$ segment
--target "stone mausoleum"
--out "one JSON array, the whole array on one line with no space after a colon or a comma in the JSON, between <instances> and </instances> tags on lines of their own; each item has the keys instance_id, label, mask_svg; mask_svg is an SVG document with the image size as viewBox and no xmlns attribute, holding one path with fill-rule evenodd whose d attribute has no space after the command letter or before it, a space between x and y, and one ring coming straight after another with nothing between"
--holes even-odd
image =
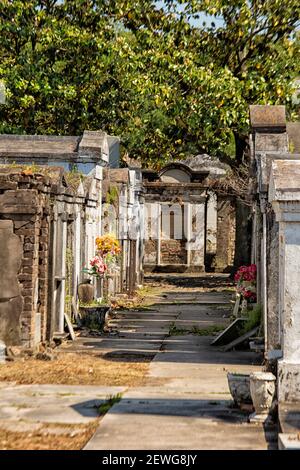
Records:
<instances>
[{"instance_id":1,"label":"stone mausoleum","mask_svg":"<svg viewBox=\"0 0 300 470\"><path fill-rule=\"evenodd\" d=\"M42 342L64 334L66 318L65 313L70 315L78 301L78 285L86 277L82 270L95 255L95 240L97 236L112 232L119 239L122 250L121 268L113 278L102 284L94 281L97 297L112 296L119 292L132 293L142 281L142 222L135 224L136 229L133 236L129 228L135 215L141 217L143 212L140 208L141 178L138 171L118 168L118 139L97 131L87 131L81 136L22 136L0 135L0 339L6 346L19 345L33 348ZM105 206L114 207L114 221L107 220Z\"/></svg>"},{"instance_id":2,"label":"stone mausoleum","mask_svg":"<svg viewBox=\"0 0 300 470\"><path fill-rule=\"evenodd\" d=\"M277 392L280 429L283 434L299 432L300 374L300 210L300 122L286 123L285 106L250 106L252 164L256 180L253 209L252 261L257 265L258 270L257 285L258 289L257 296L263 311L263 320L266 364L277 376ZM280 437L279 447L282 447L284 438Z\"/></svg>"},{"instance_id":3,"label":"stone mausoleum","mask_svg":"<svg viewBox=\"0 0 300 470\"><path fill-rule=\"evenodd\" d=\"M192 157L184 161L175 162L167 165L158 172L143 170L143 180L145 203L145 244L144 267L145 271L176 272L199 272L210 271L227 272L231 270L234 263L236 208L235 198L218 191L218 184L226 175L229 170L228 166L217 159L204 154Z\"/></svg>"}]
</instances>

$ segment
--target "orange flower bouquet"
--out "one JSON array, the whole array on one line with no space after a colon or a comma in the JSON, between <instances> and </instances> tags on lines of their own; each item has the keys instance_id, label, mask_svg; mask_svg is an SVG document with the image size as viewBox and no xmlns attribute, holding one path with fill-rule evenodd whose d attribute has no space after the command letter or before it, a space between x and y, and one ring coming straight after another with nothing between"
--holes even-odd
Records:
<instances>
[{"instance_id":1,"label":"orange flower bouquet","mask_svg":"<svg viewBox=\"0 0 300 470\"><path fill-rule=\"evenodd\" d=\"M108 254L115 256L119 255L121 252L121 250L119 242L112 234L107 234L96 238L96 244L97 250L102 256L106 256Z\"/></svg>"},{"instance_id":2,"label":"orange flower bouquet","mask_svg":"<svg viewBox=\"0 0 300 470\"><path fill-rule=\"evenodd\" d=\"M107 234L96 238L96 247L97 255L102 257L106 265L108 270L108 274L117 271L119 268L119 258L121 253L121 249L119 241L117 240L115 236L111 234Z\"/></svg>"},{"instance_id":3,"label":"orange flower bouquet","mask_svg":"<svg viewBox=\"0 0 300 470\"><path fill-rule=\"evenodd\" d=\"M90 267L88 268L84 268L83 271L91 276L94 276L98 278L103 278L110 277L111 274L119 269L119 256L121 252L119 241L112 235L108 234L96 238L96 253L94 257L89 261Z\"/></svg>"}]
</instances>

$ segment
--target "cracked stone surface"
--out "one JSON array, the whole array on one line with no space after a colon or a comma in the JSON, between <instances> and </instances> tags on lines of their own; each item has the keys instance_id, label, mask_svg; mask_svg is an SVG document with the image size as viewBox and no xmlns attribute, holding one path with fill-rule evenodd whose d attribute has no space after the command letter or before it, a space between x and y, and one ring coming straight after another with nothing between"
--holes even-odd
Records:
<instances>
[{"instance_id":1,"label":"cracked stone surface","mask_svg":"<svg viewBox=\"0 0 300 470\"><path fill-rule=\"evenodd\" d=\"M22 433L21 428L28 425L30 430L34 423L52 423L83 424L95 420L99 415L97 408L104 403L109 395L113 395L124 392L125 387L110 387L88 386L66 385L19 385L7 384L5 387L2 383L0 399L0 428L10 430L17 430Z\"/></svg>"},{"instance_id":2,"label":"cracked stone surface","mask_svg":"<svg viewBox=\"0 0 300 470\"><path fill-rule=\"evenodd\" d=\"M41 423L57 423L57 435L61 433L61 424L79 424L92 422L98 415L97 407L111 395L122 393L122 399L111 408L101 421L93 437L85 446L85 450L168 449L181 450L200 449L261 449L276 448L277 434L272 431L265 432L261 425L247 423L248 414L232 407L227 381L227 371L249 372L261 369L261 357L254 353L245 351L223 352L209 345L213 337L185 333L169 337L170 328L190 330L194 327L206 329L214 325L227 326L232 305L230 292L213 292L209 289L205 291L206 276L192 277L182 275L160 279L152 275L150 281L159 285L160 293L155 305L149 310L119 312L113 322L119 334L115 336L80 338L64 351L78 352L90 350L97 354L113 353L116 361L126 361L126 357L148 357L151 361L145 385L133 388L65 385L19 385L0 383L0 427L10 430L35 431ZM218 289L226 278L215 276ZM214 279L209 277L210 288L214 285Z\"/></svg>"},{"instance_id":3,"label":"cracked stone surface","mask_svg":"<svg viewBox=\"0 0 300 470\"><path fill-rule=\"evenodd\" d=\"M168 290L170 277L166 279L166 285L162 282L161 296L153 312L141 313L132 322L129 314L120 324L132 326L131 337L127 339L127 348L133 347L136 351L135 335L139 336L143 332L147 332L150 336L157 334L157 326L163 317L165 335L150 365L146 386L129 390L124 394L121 401L113 406L102 420L95 434L86 446L86 450L172 449L176 450L203 449L222 449L245 450L276 448L276 434L274 430L265 432L262 426L248 423L248 414L234 408L228 387L227 378L227 371L249 372L261 369L261 357L252 352L245 351L223 352L209 345L213 337L188 334L168 336L167 331L171 325L188 330L194 327L201 329L214 325L227 325L229 321L231 293L225 292L197 292L196 288L182 287L182 274L177 289L179 277L175 277L175 288ZM140 342L140 353L146 349L145 344ZM187 276L187 286L191 277ZM152 274L151 281L156 278ZM170 317L163 316L170 313Z\"/></svg>"}]
</instances>

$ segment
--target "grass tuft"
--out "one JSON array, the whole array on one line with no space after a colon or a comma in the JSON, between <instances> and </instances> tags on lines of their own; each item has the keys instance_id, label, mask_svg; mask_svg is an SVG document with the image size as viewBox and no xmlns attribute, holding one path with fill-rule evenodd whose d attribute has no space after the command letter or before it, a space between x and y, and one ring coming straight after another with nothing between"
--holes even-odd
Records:
<instances>
[{"instance_id":1,"label":"grass tuft","mask_svg":"<svg viewBox=\"0 0 300 470\"><path fill-rule=\"evenodd\" d=\"M101 416L107 413L113 405L119 402L122 398L122 394L121 393L117 393L119 394L109 396L106 401L102 404L101 404L99 408L99 412Z\"/></svg>"},{"instance_id":2,"label":"grass tuft","mask_svg":"<svg viewBox=\"0 0 300 470\"><path fill-rule=\"evenodd\" d=\"M176 336L192 334L192 335L205 336L210 336L221 331L225 328L223 325L213 325L206 328L200 328L195 326L190 329L178 328L176 327L175 323L172 323L169 330L169 336Z\"/></svg>"}]
</instances>

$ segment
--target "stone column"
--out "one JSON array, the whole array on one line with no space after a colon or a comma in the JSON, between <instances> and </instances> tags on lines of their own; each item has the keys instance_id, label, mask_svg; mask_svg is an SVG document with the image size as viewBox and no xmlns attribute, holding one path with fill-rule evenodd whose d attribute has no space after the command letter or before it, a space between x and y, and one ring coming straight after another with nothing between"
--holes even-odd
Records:
<instances>
[{"instance_id":1,"label":"stone column","mask_svg":"<svg viewBox=\"0 0 300 470\"><path fill-rule=\"evenodd\" d=\"M274 214L267 202L271 167L273 159L278 157L278 152L286 152L288 148L288 140L286 129L285 106L265 106L259 105L250 107L250 119L252 131L250 138L253 161L255 161L257 172L257 189L260 205L258 213L260 220L261 230L256 234L258 248L260 244L261 249L254 261L257 265L258 273L257 279L259 296L258 301L262 306L264 321L265 349L265 355L268 360L280 356L280 344L278 302L278 267L279 263L278 250L278 224L274 219Z\"/></svg>"},{"instance_id":2,"label":"stone column","mask_svg":"<svg viewBox=\"0 0 300 470\"><path fill-rule=\"evenodd\" d=\"M138 281L141 286L143 283L143 271L144 249L144 243L143 236L144 238L145 220L145 207L144 200L141 190L138 195L139 211L138 210L139 216L139 234L138 255L138 260L139 264L138 271L139 274Z\"/></svg>"},{"instance_id":3,"label":"stone column","mask_svg":"<svg viewBox=\"0 0 300 470\"><path fill-rule=\"evenodd\" d=\"M266 271L265 304L264 309L267 332L265 340L265 349L267 358L277 357L280 356L281 344L280 335L280 317L278 309L279 299L279 288L278 290L279 282L279 230L278 223L275 219L274 212L267 206L265 217L266 219L266 256L265 261Z\"/></svg>"},{"instance_id":4,"label":"stone column","mask_svg":"<svg viewBox=\"0 0 300 470\"><path fill-rule=\"evenodd\" d=\"M95 178L97 181L98 192L97 197L98 195L97 202L97 221L96 228L97 234L99 237L102 233L102 189L103 173L103 169L100 165L96 165L95 170Z\"/></svg>"},{"instance_id":5,"label":"stone column","mask_svg":"<svg viewBox=\"0 0 300 470\"><path fill-rule=\"evenodd\" d=\"M205 257L206 255L205 263L208 269L208 270L212 270L215 259L216 254L217 242L217 196L215 192L209 190L208 194L207 207L206 235L206 250Z\"/></svg>"},{"instance_id":6,"label":"stone column","mask_svg":"<svg viewBox=\"0 0 300 470\"><path fill-rule=\"evenodd\" d=\"M48 315L47 324L47 335L49 339L52 338L53 334L57 329L57 282L56 278L57 266L56 268L58 262L57 257L58 233L58 216L57 205L54 205L52 212L52 219L50 225L50 233L49 254L50 252L49 261L50 268L49 273L49 309L50 315Z\"/></svg>"},{"instance_id":7,"label":"stone column","mask_svg":"<svg viewBox=\"0 0 300 470\"><path fill-rule=\"evenodd\" d=\"M205 259L204 261L205 253L205 200L198 203L190 205L190 219L189 223L190 227L190 237L187 242L190 263L189 264L191 272L201 272L205 271Z\"/></svg>"},{"instance_id":8,"label":"stone column","mask_svg":"<svg viewBox=\"0 0 300 470\"><path fill-rule=\"evenodd\" d=\"M268 318L266 313L267 311L267 266L266 262L267 256L267 238L266 215L266 202L264 197L260 197L260 203L262 218L261 248L260 257L262 261L260 268L260 275L261 299L260 299L262 307L262 311L264 312L263 318L264 336L265 346L265 350L268 350Z\"/></svg>"},{"instance_id":9,"label":"stone column","mask_svg":"<svg viewBox=\"0 0 300 470\"><path fill-rule=\"evenodd\" d=\"M23 306L23 298L21 294L21 286L18 280L18 275L21 267L23 255L22 244L19 237L13 233L14 224L12 220L0 220L0 276L1 280L0 287L0 340L4 341L7 346L21 343L21 317Z\"/></svg>"},{"instance_id":10,"label":"stone column","mask_svg":"<svg viewBox=\"0 0 300 470\"><path fill-rule=\"evenodd\" d=\"M235 208L235 203L233 199L229 197L225 197L218 195L217 200L217 244L215 268L216 272L227 272L231 270L233 265L235 242L235 219L236 215Z\"/></svg>"},{"instance_id":11,"label":"stone column","mask_svg":"<svg viewBox=\"0 0 300 470\"><path fill-rule=\"evenodd\" d=\"M156 229L157 245L157 256L156 263L158 267L161 263L161 207L160 203L155 203L155 217L154 224Z\"/></svg>"},{"instance_id":12,"label":"stone column","mask_svg":"<svg viewBox=\"0 0 300 470\"><path fill-rule=\"evenodd\" d=\"M300 161L276 160L272 164L269 194L269 199L274 209L279 226L279 311L282 340L282 359L278 361L278 398L280 402L292 402L300 400L300 289L299 285L300 279Z\"/></svg>"},{"instance_id":13,"label":"stone column","mask_svg":"<svg viewBox=\"0 0 300 470\"><path fill-rule=\"evenodd\" d=\"M61 201L56 201L56 205L54 206L53 217L52 245L50 251L53 252L53 259L51 260L52 266L52 277L53 281L52 286L52 322L51 329L53 333L64 333L64 320L65 298L65 287L66 265L67 233L67 217L65 204Z\"/></svg>"},{"instance_id":14,"label":"stone column","mask_svg":"<svg viewBox=\"0 0 300 470\"><path fill-rule=\"evenodd\" d=\"M278 373L279 401L293 401L300 400L300 296L299 291L300 269L300 200L299 203L297 221L287 222L284 213L278 214L278 218L280 221L280 255L279 273L280 295L280 326L282 333L282 341L283 359L278 362Z\"/></svg>"},{"instance_id":15,"label":"stone column","mask_svg":"<svg viewBox=\"0 0 300 470\"><path fill-rule=\"evenodd\" d=\"M73 257L74 263L73 290L73 294L76 301L77 288L80 280L81 274L81 217L80 206L76 205L74 209L76 214L74 230L73 249L74 252Z\"/></svg>"},{"instance_id":16,"label":"stone column","mask_svg":"<svg viewBox=\"0 0 300 470\"><path fill-rule=\"evenodd\" d=\"M58 329L59 334L64 332L64 320L65 300L66 268L66 259L67 237L67 222L64 218L61 222L61 241L60 250L61 248L60 255L60 275L59 275L61 282L60 281L59 297L59 301L58 308L59 306Z\"/></svg>"},{"instance_id":17,"label":"stone column","mask_svg":"<svg viewBox=\"0 0 300 470\"><path fill-rule=\"evenodd\" d=\"M191 210L192 206L188 201L184 206L184 214L185 230L186 242L187 262L187 266L190 266L191 262L191 243L192 223L192 217Z\"/></svg>"}]
</instances>

